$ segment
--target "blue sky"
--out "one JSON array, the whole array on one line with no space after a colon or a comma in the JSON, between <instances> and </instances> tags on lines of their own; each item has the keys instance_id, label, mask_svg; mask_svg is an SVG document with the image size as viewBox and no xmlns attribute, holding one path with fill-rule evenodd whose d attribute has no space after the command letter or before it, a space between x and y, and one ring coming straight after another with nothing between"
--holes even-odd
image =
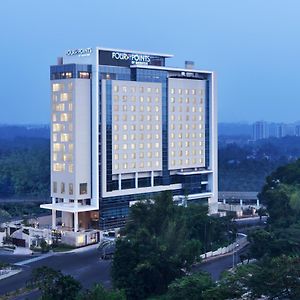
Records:
<instances>
[{"instance_id":1,"label":"blue sky","mask_svg":"<svg viewBox=\"0 0 300 300\"><path fill-rule=\"evenodd\" d=\"M0 123L17 124L29 124L48 123L50 112L49 79L49 65L56 63L56 57L61 55L69 48L100 46L168 53L176 55L168 65L182 67L185 60L194 60L197 68L215 70L218 76L218 93L219 121L226 122L265 120L272 121L292 122L300 120L299 108L300 54L300 2L296 0L226 0L157 0L147 1L129 0L125 1L77 0L25 0L2 0L0 6L0 63L1 69L0 78L1 98Z\"/></svg>"}]
</instances>

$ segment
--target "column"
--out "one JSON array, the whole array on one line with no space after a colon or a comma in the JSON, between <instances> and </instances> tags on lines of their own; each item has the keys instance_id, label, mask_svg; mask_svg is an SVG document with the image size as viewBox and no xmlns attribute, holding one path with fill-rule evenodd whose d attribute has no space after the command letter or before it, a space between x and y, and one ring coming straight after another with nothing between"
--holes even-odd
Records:
<instances>
[{"instance_id":1,"label":"column","mask_svg":"<svg viewBox=\"0 0 300 300\"><path fill-rule=\"evenodd\" d=\"M56 210L54 209L52 209L52 229L56 229Z\"/></svg>"},{"instance_id":2,"label":"column","mask_svg":"<svg viewBox=\"0 0 300 300\"><path fill-rule=\"evenodd\" d=\"M154 185L154 171L151 171L151 187L155 186Z\"/></svg>"},{"instance_id":3,"label":"column","mask_svg":"<svg viewBox=\"0 0 300 300\"><path fill-rule=\"evenodd\" d=\"M260 204L259 199L258 200L257 198L256 203L257 208L259 208Z\"/></svg>"},{"instance_id":4,"label":"column","mask_svg":"<svg viewBox=\"0 0 300 300\"><path fill-rule=\"evenodd\" d=\"M226 199L224 197L223 202L223 204L226 204Z\"/></svg>"},{"instance_id":5,"label":"column","mask_svg":"<svg viewBox=\"0 0 300 300\"><path fill-rule=\"evenodd\" d=\"M78 230L78 212L74 212L74 232L77 232Z\"/></svg>"},{"instance_id":6,"label":"column","mask_svg":"<svg viewBox=\"0 0 300 300\"><path fill-rule=\"evenodd\" d=\"M138 172L136 172L135 175L135 188L138 188Z\"/></svg>"},{"instance_id":7,"label":"column","mask_svg":"<svg viewBox=\"0 0 300 300\"><path fill-rule=\"evenodd\" d=\"M52 204L55 204L55 197L52 197Z\"/></svg>"},{"instance_id":8,"label":"column","mask_svg":"<svg viewBox=\"0 0 300 300\"><path fill-rule=\"evenodd\" d=\"M121 190L121 174L118 174L118 189Z\"/></svg>"},{"instance_id":9,"label":"column","mask_svg":"<svg viewBox=\"0 0 300 300\"><path fill-rule=\"evenodd\" d=\"M241 198L240 200L240 206L244 205L243 204L243 200Z\"/></svg>"}]
</instances>

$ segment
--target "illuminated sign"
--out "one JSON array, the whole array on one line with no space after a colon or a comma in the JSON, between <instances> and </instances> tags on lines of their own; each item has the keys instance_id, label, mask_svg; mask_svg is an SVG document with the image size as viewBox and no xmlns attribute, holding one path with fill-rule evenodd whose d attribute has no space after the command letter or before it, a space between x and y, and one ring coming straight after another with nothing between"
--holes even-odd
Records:
<instances>
[{"instance_id":1,"label":"illuminated sign","mask_svg":"<svg viewBox=\"0 0 300 300\"><path fill-rule=\"evenodd\" d=\"M132 64L139 64L148 65L151 61L150 56L148 55L134 54L130 53L116 52L112 52L111 57L112 59L117 60L129 61Z\"/></svg>"},{"instance_id":2,"label":"illuminated sign","mask_svg":"<svg viewBox=\"0 0 300 300\"><path fill-rule=\"evenodd\" d=\"M85 49L80 49L68 50L66 53L67 56L72 56L76 55L81 56L89 56L92 52L92 48L83 48Z\"/></svg>"}]
</instances>

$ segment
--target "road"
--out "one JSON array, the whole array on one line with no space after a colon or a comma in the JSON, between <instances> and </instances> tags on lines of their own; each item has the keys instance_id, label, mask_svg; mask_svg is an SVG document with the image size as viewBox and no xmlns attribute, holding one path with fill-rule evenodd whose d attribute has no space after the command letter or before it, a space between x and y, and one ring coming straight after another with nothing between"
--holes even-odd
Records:
<instances>
[{"instance_id":1,"label":"road","mask_svg":"<svg viewBox=\"0 0 300 300\"><path fill-rule=\"evenodd\" d=\"M219 280L221 275L223 271L230 269L233 265L233 254L230 254L230 255L218 257L206 262L204 262L196 266L192 269L193 272L200 271L205 271L211 274L212 278L214 281ZM240 254L247 252L247 247L244 248L239 250L235 252L234 257L234 264L240 263Z\"/></svg>"},{"instance_id":2,"label":"road","mask_svg":"<svg viewBox=\"0 0 300 300\"><path fill-rule=\"evenodd\" d=\"M110 275L111 261L107 260L101 260L97 249L91 249L86 251L75 253L55 253L53 256L37 261L22 266L22 272L0 281L0 295L1 295L25 286L30 279L32 270L35 268L42 266L47 266L57 270L61 270L65 274L72 275L75 279L79 280L84 288L90 288L96 283L101 283L106 287L111 287ZM0 260L3 261L11 262L12 258L12 255L6 255L6 260L3 254L0 255ZM14 258L14 263L19 262L24 260L24 256L20 257ZM29 299L34 299L33 295L30 295ZM28 259L27 255L26 259Z\"/></svg>"}]
</instances>

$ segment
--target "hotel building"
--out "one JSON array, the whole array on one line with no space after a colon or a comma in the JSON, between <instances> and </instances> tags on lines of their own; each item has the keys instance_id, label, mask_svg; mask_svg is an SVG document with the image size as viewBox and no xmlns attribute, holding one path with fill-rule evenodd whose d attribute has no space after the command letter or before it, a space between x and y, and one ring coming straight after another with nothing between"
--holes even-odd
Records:
<instances>
[{"instance_id":1,"label":"hotel building","mask_svg":"<svg viewBox=\"0 0 300 300\"><path fill-rule=\"evenodd\" d=\"M131 205L139 200L152 198L157 193L168 190L172 192L174 201L178 203L195 203L208 204L210 213L216 213L218 197L217 184L217 118L215 76L213 72L194 69L192 62L187 62L185 68L166 67L165 62L173 55L96 47L67 51L50 70L51 88L51 189L52 203L40 205L43 208L52 210L52 226L56 229L56 211L62 211L62 226L73 231L97 227L103 229L115 228L124 226Z\"/></svg>"}]
</instances>

